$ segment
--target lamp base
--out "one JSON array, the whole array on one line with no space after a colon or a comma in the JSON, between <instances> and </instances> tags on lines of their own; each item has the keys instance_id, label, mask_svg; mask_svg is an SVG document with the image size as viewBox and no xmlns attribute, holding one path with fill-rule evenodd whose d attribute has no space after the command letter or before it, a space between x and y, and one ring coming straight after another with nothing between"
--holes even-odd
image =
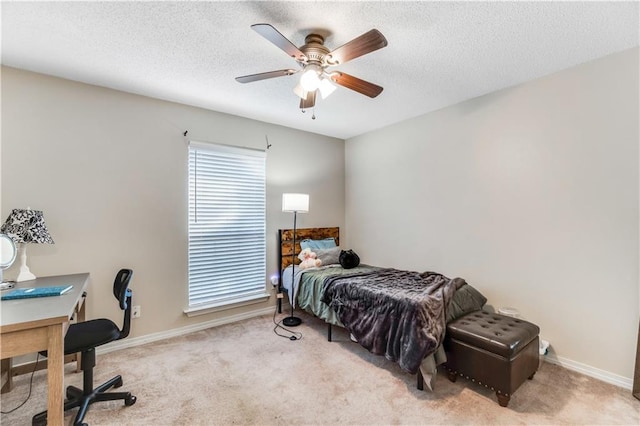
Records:
<instances>
[{"instance_id":1,"label":"lamp base","mask_svg":"<svg viewBox=\"0 0 640 426\"><path fill-rule=\"evenodd\" d=\"M25 281L34 280L36 279L36 277L33 273L32 274L28 268L24 269L21 268L17 277L15 280L17 282L21 282Z\"/></svg>"},{"instance_id":2,"label":"lamp base","mask_svg":"<svg viewBox=\"0 0 640 426\"><path fill-rule=\"evenodd\" d=\"M299 318L293 316L289 316L283 319L283 324L288 327L294 327L300 325L302 322L303 321Z\"/></svg>"},{"instance_id":3,"label":"lamp base","mask_svg":"<svg viewBox=\"0 0 640 426\"><path fill-rule=\"evenodd\" d=\"M20 266L18 275L15 281L19 282L31 280L35 280L36 276L32 273L27 265L26 243L21 243L18 250L19 252L19 258Z\"/></svg>"}]
</instances>

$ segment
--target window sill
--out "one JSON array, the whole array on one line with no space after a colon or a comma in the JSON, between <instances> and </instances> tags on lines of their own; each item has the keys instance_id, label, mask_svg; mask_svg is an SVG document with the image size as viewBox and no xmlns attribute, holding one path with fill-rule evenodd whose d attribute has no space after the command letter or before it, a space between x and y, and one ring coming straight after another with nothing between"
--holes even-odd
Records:
<instances>
[{"instance_id":1,"label":"window sill","mask_svg":"<svg viewBox=\"0 0 640 426\"><path fill-rule=\"evenodd\" d=\"M216 302L190 307L184 310L184 312L188 317L192 317L221 311L258 303L262 303L269 299L270 295L266 292L255 295L248 296L244 298L235 299L235 301L230 303L229 301L220 302Z\"/></svg>"}]
</instances>

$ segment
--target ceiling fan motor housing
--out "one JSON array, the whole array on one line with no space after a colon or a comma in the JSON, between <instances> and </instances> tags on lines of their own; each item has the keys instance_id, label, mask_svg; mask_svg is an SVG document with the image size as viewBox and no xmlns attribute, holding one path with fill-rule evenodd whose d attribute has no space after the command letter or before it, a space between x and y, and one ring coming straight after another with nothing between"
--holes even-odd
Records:
<instances>
[{"instance_id":1,"label":"ceiling fan motor housing","mask_svg":"<svg viewBox=\"0 0 640 426\"><path fill-rule=\"evenodd\" d=\"M323 45L324 41L323 37L317 34L310 34L305 37L305 44L299 49L304 53L308 60L303 64L315 63L322 64L324 57L331 51Z\"/></svg>"}]
</instances>

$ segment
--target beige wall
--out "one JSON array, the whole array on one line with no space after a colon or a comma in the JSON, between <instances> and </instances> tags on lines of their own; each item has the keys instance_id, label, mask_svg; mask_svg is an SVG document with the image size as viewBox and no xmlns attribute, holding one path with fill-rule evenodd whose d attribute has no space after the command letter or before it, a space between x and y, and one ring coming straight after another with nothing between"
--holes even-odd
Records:
<instances>
[{"instance_id":1,"label":"beige wall","mask_svg":"<svg viewBox=\"0 0 640 426\"><path fill-rule=\"evenodd\" d=\"M343 141L237 117L2 67L1 221L12 208L30 207L43 210L56 245L29 247L31 269L38 276L88 271L92 278L88 308L89 317L120 317L109 290L116 270L123 266L134 268L135 303L143 306L143 317L134 321L132 336L143 336L272 307L273 297L266 303L190 318L181 313L186 306L186 142L182 135L185 130L195 139L263 149L265 133L273 145L267 155L267 276L276 270L276 229L291 226L292 216L281 212L281 192L298 191L311 194L311 212L299 216L299 226L342 226L345 245L355 248L366 263L422 270L436 270L451 276L463 276L486 295L493 306L516 306L524 317L541 325L542 336L552 343L552 355L562 362L597 369L625 378L632 378L639 311L638 140L638 49L634 49L348 140L345 153ZM7 279L15 275L15 267L6 272Z\"/></svg>"},{"instance_id":2,"label":"beige wall","mask_svg":"<svg viewBox=\"0 0 640 426\"><path fill-rule=\"evenodd\" d=\"M286 192L306 192L310 194L310 213L299 215L298 226L344 226L344 141L228 115L4 67L2 71L1 220L5 219L12 208L30 208L42 210L56 245L31 245L28 249L30 269L38 276L90 271L91 277L88 317L121 318L110 290L118 268L129 267L134 270L134 303L142 306L142 317L133 321L132 336L142 336L268 308L275 304L273 295L268 302L191 318L183 314L187 301L187 146L183 133L196 140L265 149L265 133L272 145L267 154L267 276L277 271L276 250L277 229L292 226L293 215L281 212L281 193ZM7 278L16 277L16 265L5 273ZM310 118L300 113L301 120Z\"/></svg>"},{"instance_id":3,"label":"beige wall","mask_svg":"<svg viewBox=\"0 0 640 426\"><path fill-rule=\"evenodd\" d=\"M450 276L461 276L485 294L494 307L515 306L524 317L540 325L542 336L552 344L552 357L577 369L584 367L630 380L633 374L639 313L638 185L639 132L638 127L638 52L636 48L426 115L346 141L346 225L349 231L348 243L367 263L421 270L435 270Z\"/></svg>"}]
</instances>

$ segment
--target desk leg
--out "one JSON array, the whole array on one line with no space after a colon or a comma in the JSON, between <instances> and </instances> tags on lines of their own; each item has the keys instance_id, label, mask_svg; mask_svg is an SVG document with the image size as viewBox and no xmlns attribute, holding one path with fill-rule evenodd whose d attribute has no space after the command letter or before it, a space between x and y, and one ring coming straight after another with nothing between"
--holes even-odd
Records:
<instances>
[{"instance_id":1,"label":"desk leg","mask_svg":"<svg viewBox=\"0 0 640 426\"><path fill-rule=\"evenodd\" d=\"M86 303L85 296L84 293L80 302L79 301L80 305L78 311L77 309L77 314L76 318L77 322L83 322L86 320L85 315L85 309ZM81 370L81 352L79 352L75 354L76 362L76 373L79 373Z\"/></svg>"},{"instance_id":2,"label":"desk leg","mask_svg":"<svg viewBox=\"0 0 640 426\"><path fill-rule=\"evenodd\" d=\"M63 324L55 324L48 327L48 364L47 368L48 380L48 406L47 423L51 425L63 425L63 410L64 378L63 347L64 343L63 328Z\"/></svg>"},{"instance_id":3,"label":"desk leg","mask_svg":"<svg viewBox=\"0 0 640 426\"><path fill-rule=\"evenodd\" d=\"M1 359L1 366L0 371L1 369L3 376L6 372L7 379L1 389L1 393L5 393L10 392L13 388L13 359L11 358Z\"/></svg>"}]
</instances>

